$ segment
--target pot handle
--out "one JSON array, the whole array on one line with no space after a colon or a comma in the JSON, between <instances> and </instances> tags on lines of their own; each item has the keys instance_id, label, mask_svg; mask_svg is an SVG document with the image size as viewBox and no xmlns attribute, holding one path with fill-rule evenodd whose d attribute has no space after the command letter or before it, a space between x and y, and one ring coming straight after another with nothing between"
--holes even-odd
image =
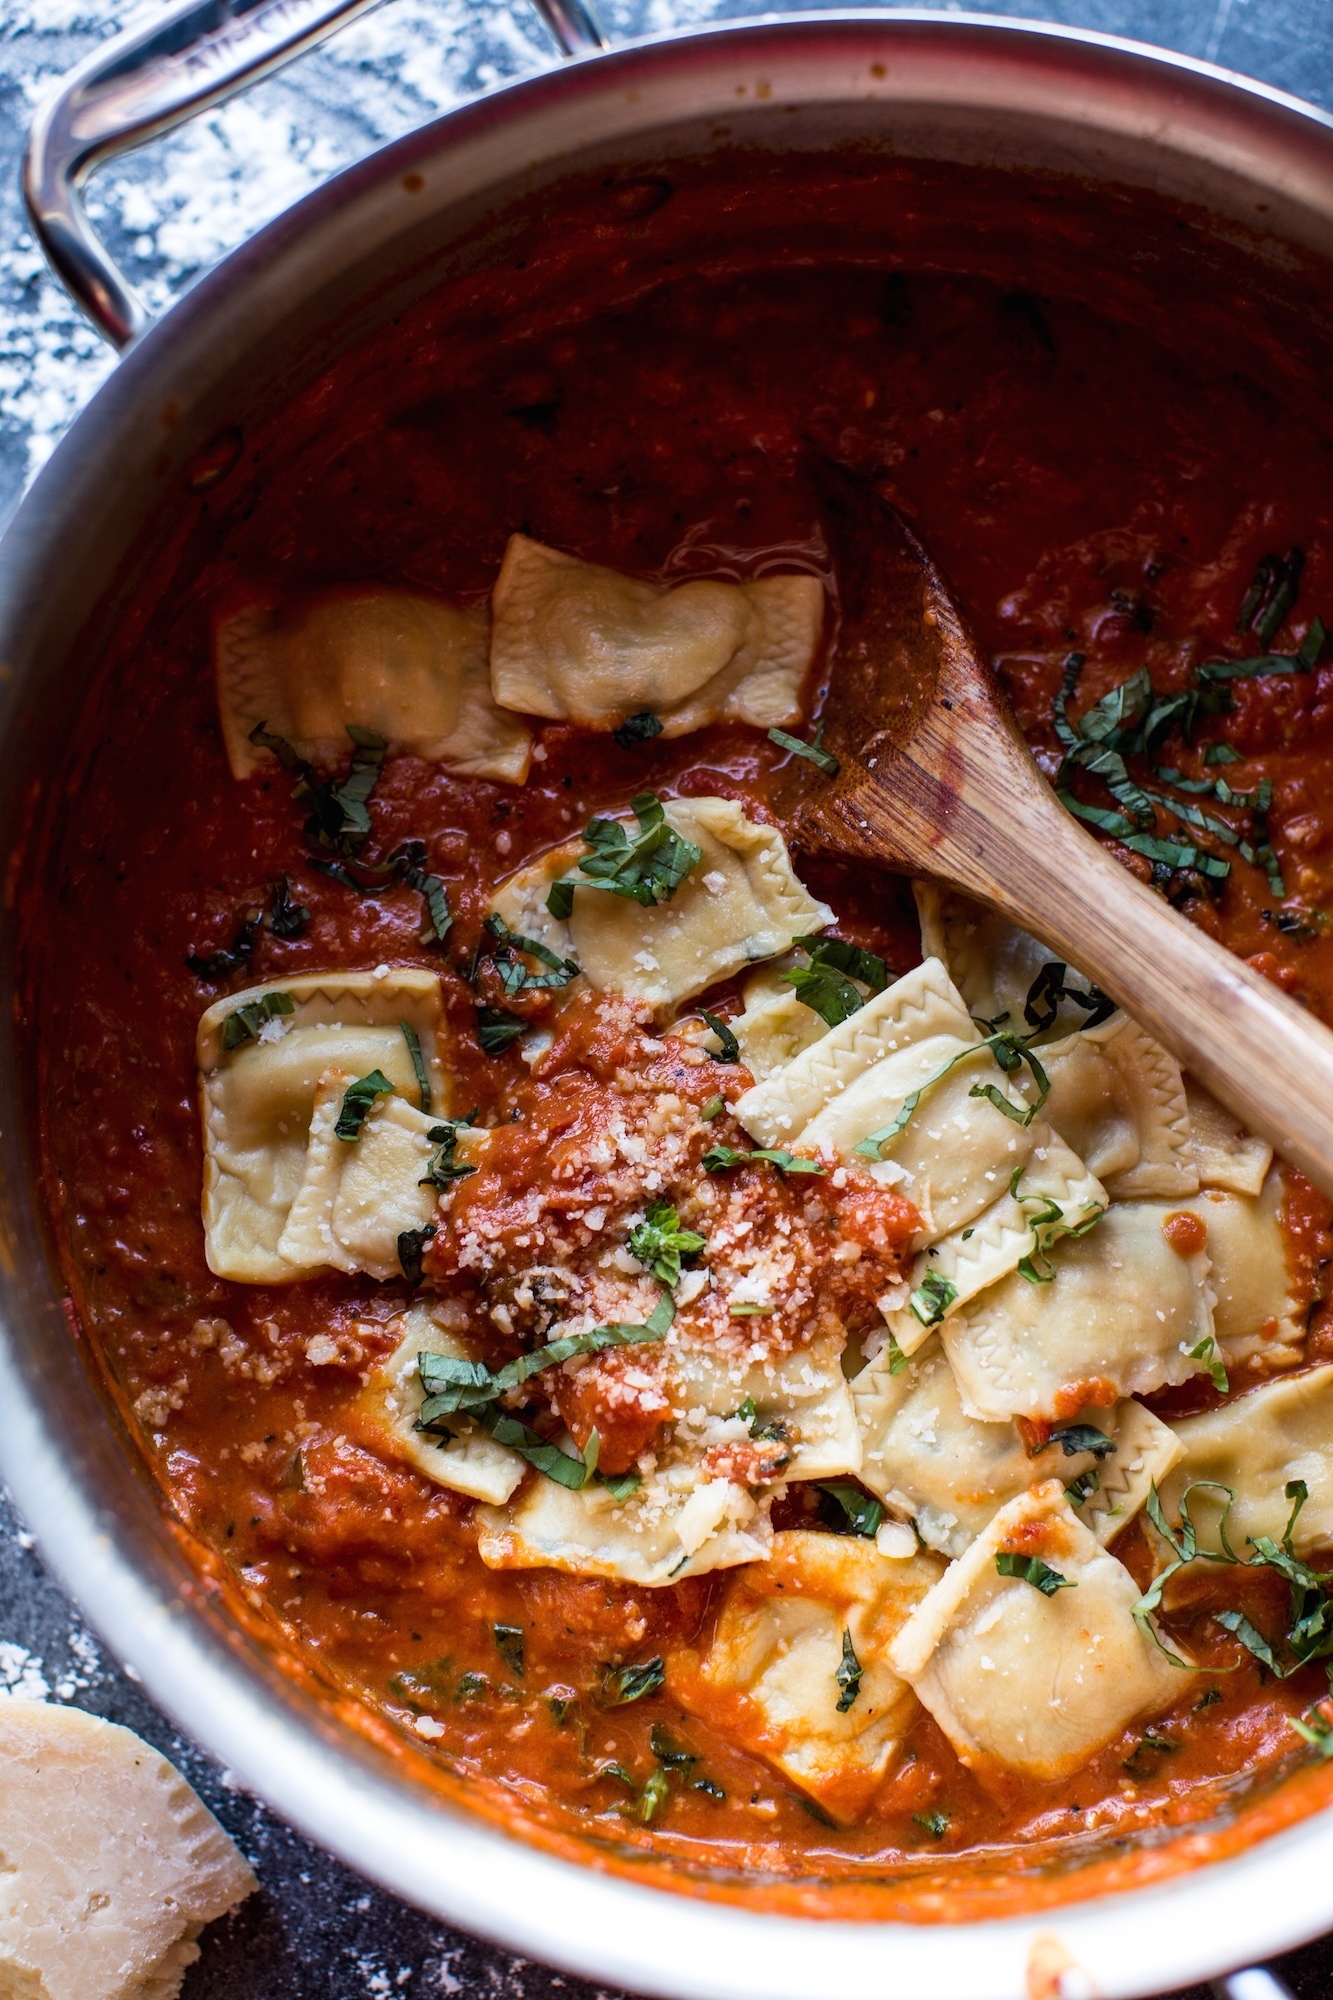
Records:
<instances>
[{"instance_id":1,"label":"pot handle","mask_svg":"<svg viewBox=\"0 0 1333 2000\"><path fill-rule=\"evenodd\" d=\"M34 119L25 156L23 186L32 226L49 262L78 306L112 345L122 349L148 330L153 318L89 224L83 192L93 171L120 153L144 144L263 78L374 6L379 0L180 0L149 23L106 40L68 74ZM589 0L533 0L564 56L588 55L608 45Z\"/></svg>"}]
</instances>

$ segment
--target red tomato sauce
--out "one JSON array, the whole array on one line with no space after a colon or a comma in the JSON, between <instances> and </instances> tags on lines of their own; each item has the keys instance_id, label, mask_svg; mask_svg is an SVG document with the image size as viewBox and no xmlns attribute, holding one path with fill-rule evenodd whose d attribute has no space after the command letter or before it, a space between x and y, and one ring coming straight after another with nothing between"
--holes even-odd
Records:
<instances>
[{"instance_id":1,"label":"red tomato sauce","mask_svg":"<svg viewBox=\"0 0 1333 2000\"><path fill-rule=\"evenodd\" d=\"M447 887L455 925L443 948L420 943L420 899L403 886L364 900L312 869L289 779L276 770L236 784L223 754L210 671L210 622L255 589L375 583L474 602L487 592L515 529L604 565L660 579L747 572L776 550L818 560L818 526L799 474L812 447L852 464L902 510L949 577L1045 768L1056 768L1051 702L1068 652L1086 652L1080 705L1146 664L1160 694L1185 686L1198 661L1233 652L1239 602L1262 555L1303 549L1302 609L1333 615L1333 443L1277 373L1263 381L1225 352L1201 362L1197 323L1174 344L1124 306L1022 288L997 249L967 274L925 254L897 269L811 252L822 188L815 169L791 198L791 254L763 242L749 262L686 256L709 190L648 180L597 198L567 253L545 238L532 267L545 281L567 266L574 304L543 310L522 266L427 296L244 438L239 457L188 501L109 665L116 694L89 711L27 904L22 1006L41 1092L45 1187L77 1329L97 1354L191 1548L246 1616L351 1723L532 1836L621 1867L665 1857L703 1893L746 1893L796 1909L853 1911L877 1881L927 1917L986 1907L987 1884L1026 1874L1030 1902L1099 1878L1129 1841L1160 1871L1164 1830L1232 1825L1250 1797L1273 1823L1309 1804L1262 1806L1274 1782L1309 1759L1289 1725L1324 1686L1318 1668L1275 1683L1247 1656L1152 1723L1115 1741L1072 1780L983 1790L924 1711L865 1818L830 1828L778 1773L660 1694L608 1707L604 1674L705 1637L725 1575L652 1590L547 1570L491 1571L476 1556L471 1503L357 1442L353 1406L406 1288L334 1277L284 1287L238 1286L211 1276L204 1258L194 1036L203 1007L238 986L322 969L424 964L443 976L457 1103L517 1135L457 1201L499 1200L540 1162L558 1072L592 1093L599 1062L577 1035L536 1075L513 1053L482 1055L466 971L496 881L637 791L734 797L763 819L782 754L758 732L728 726L628 749L552 724L524 788L459 778L407 756L390 757L373 798L371 858L418 837ZM1231 713L1205 718L1183 760L1225 738L1237 789L1272 779L1271 835L1300 924L1280 925L1266 875L1238 860L1217 893L1171 885L1192 919L1328 1019L1333 986L1333 663L1301 675L1236 681ZM921 952L907 883L798 853L802 879L836 908L839 931L907 971ZM1207 1615L1224 1601L1275 1630L1286 1594L1278 1577L1210 1572L1170 1626L1203 1662L1232 1666L1238 1651ZM1292 1174L1286 1215L1292 1259L1311 1316L1310 1359L1333 1355L1323 1278L1330 1254L1329 1204ZM234 977L201 981L185 960L226 946L284 877L312 920L298 939L261 931ZM645 1781L654 1724L688 1749L712 1790L676 1786L648 1823L609 1764ZM904 185L888 167L840 201L853 222ZM1032 197L999 188L992 209L1020 244ZM649 276L632 259L634 231L664 216ZM1149 1553L1136 1526L1115 1547L1146 1587ZM793 1486L778 1525L810 1524L818 1496ZM523 1631L521 1676L496 1646L497 1625ZM1205 1376L1169 1401L1176 1414L1215 1400ZM317 1332L337 1341L338 1361L312 1367L304 1350ZM1052 269L1077 231L1055 217L1045 248ZM1170 1851L1197 1860L1213 1833ZM912 1226L898 1203L890 1250ZM430 1253L447 1282L448 1241Z\"/></svg>"}]
</instances>

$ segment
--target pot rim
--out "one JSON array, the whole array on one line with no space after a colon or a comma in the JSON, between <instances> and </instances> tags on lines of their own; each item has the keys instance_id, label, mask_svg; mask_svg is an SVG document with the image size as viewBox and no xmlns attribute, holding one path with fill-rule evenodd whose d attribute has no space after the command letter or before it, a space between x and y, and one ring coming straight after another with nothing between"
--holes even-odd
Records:
<instances>
[{"instance_id":1,"label":"pot rim","mask_svg":"<svg viewBox=\"0 0 1333 2000\"><path fill-rule=\"evenodd\" d=\"M1303 1941L1333 1922L1333 1878L1327 1866L1333 1811L1323 1811L1246 1851L1165 1882L1029 1915L949 1925L794 1918L657 1890L563 1860L430 1797L255 1664L210 1611L205 1588L163 1533L153 1544L142 1508L98 1483L125 1447L104 1413L83 1464L12 1324L37 1317L4 1268L5 1323L0 1330L0 1465L54 1572L158 1704L262 1799L349 1865L442 1918L582 1976L682 2000L810 2000L826 1994L891 1996L898 2000L1018 2000L1029 1993L1033 1947L1063 1949L1109 2000L1178 1987ZM239 330L237 297L293 256L322 220L371 196L425 156L505 137L543 106L654 86L725 62L797 58L817 45L910 51L914 43L979 67L1028 60L1031 85L1048 91L1055 72L1075 70L1115 117L1146 136L1154 116L1178 120L1167 156L1192 133L1198 157L1242 175L1264 159L1274 189L1333 224L1333 119L1284 92L1201 61L1102 33L1002 17L910 9L765 16L641 40L494 88L346 169L276 218L205 276L131 351L66 435L17 511L0 545L0 624L38 617L35 599L84 500L104 505L108 456L173 378L181 349L205 350L215 321ZM882 95L897 103L904 76L889 76ZM5 1256L17 1253L4 1215Z\"/></svg>"}]
</instances>

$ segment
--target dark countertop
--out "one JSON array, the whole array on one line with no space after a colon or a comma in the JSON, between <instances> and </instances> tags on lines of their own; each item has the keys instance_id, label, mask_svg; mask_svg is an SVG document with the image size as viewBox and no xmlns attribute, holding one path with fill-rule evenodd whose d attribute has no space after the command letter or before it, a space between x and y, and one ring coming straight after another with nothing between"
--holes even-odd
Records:
<instances>
[{"instance_id":1,"label":"dark countertop","mask_svg":"<svg viewBox=\"0 0 1333 2000\"><path fill-rule=\"evenodd\" d=\"M519 2000L615 2000L585 1985L453 1931L362 1881L228 1784L226 1774L178 1733L107 1656L42 1566L30 1536L0 1499L0 1692L69 1701L133 1727L181 1767L254 1863L262 1887L237 1916L209 1928L201 1960L185 1981L185 2000L438 2000L443 1995ZM163 306L217 256L330 172L477 89L549 61L549 43L521 0L482 9L462 0L397 0L294 69L104 176L98 204L106 233L154 304ZM113 363L42 268L25 230L17 190L17 164L31 101L45 78L61 73L122 20L118 9L71 0L10 0L0 36L0 519ZM1333 108L1333 7L1325 0L1014 0L999 6L977 0L973 11L1051 20L1130 36L1211 59ZM757 11L734 0L608 0L601 10L616 37L644 32L667 13L682 25ZM1333 1936L1289 1956L1279 1967L1301 2000L1325 2000L1333 1990ZM1206 2000L1203 1988L1176 2000Z\"/></svg>"}]
</instances>

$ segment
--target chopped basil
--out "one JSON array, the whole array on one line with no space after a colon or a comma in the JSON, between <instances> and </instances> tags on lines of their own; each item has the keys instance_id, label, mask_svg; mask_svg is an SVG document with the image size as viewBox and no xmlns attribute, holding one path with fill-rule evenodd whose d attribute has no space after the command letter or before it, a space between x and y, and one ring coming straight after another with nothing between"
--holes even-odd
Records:
<instances>
[{"instance_id":1,"label":"chopped basil","mask_svg":"<svg viewBox=\"0 0 1333 2000\"><path fill-rule=\"evenodd\" d=\"M491 1055L501 1053L525 1032L528 1024L522 1019L503 1010L487 1007L477 1007L477 1038L484 1054Z\"/></svg>"},{"instance_id":2,"label":"chopped basil","mask_svg":"<svg viewBox=\"0 0 1333 2000\"><path fill-rule=\"evenodd\" d=\"M1099 1460L1117 1451L1118 1447L1104 1432L1090 1425L1070 1424L1051 1431L1047 1445L1060 1444L1065 1456L1074 1456L1089 1451Z\"/></svg>"},{"instance_id":3,"label":"chopped basil","mask_svg":"<svg viewBox=\"0 0 1333 2000\"><path fill-rule=\"evenodd\" d=\"M754 1302L731 1303L728 1308L729 1316L734 1317L765 1316L775 1313L778 1309L774 1305Z\"/></svg>"},{"instance_id":4,"label":"chopped basil","mask_svg":"<svg viewBox=\"0 0 1333 2000\"><path fill-rule=\"evenodd\" d=\"M622 749L629 750L637 745L655 738L662 733L664 726L660 718L650 711L645 710L632 715L612 731L613 738Z\"/></svg>"},{"instance_id":5,"label":"chopped basil","mask_svg":"<svg viewBox=\"0 0 1333 2000\"><path fill-rule=\"evenodd\" d=\"M317 780L310 766L298 758L287 744L285 757L275 747L283 741L267 732L261 723L250 739L277 753L287 769L299 778L294 796L308 800L312 811L305 824L306 838L347 858L354 858L372 830L368 806L388 745L384 737L352 724L345 727L354 747L346 777L339 783L333 779Z\"/></svg>"},{"instance_id":6,"label":"chopped basil","mask_svg":"<svg viewBox=\"0 0 1333 2000\"><path fill-rule=\"evenodd\" d=\"M1203 753L1203 762L1206 767L1214 767L1233 764L1244 761L1242 755L1229 742L1220 741L1205 746ZM1220 1700L1220 1695L1217 1690L1208 1690L1209 1696Z\"/></svg>"},{"instance_id":7,"label":"chopped basil","mask_svg":"<svg viewBox=\"0 0 1333 2000\"><path fill-rule=\"evenodd\" d=\"M572 913L574 888L592 887L627 898L649 908L669 901L689 874L703 859L702 850L679 834L668 822L662 802L654 793L643 793L629 802L639 828L632 837L622 821L597 816L587 823L584 837L591 851L576 863L583 881L564 879L553 884L547 899L547 911L564 921Z\"/></svg>"},{"instance_id":8,"label":"chopped basil","mask_svg":"<svg viewBox=\"0 0 1333 2000\"><path fill-rule=\"evenodd\" d=\"M815 966L826 965L867 986L876 994L884 990L894 976L883 957L841 939L813 936L794 936L793 945L806 951Z\"/></svg>"},{"instance_id":9,"label":"chopped basil","mask_svg":"<svg viewBox=\"0 0 1333 2000\"><path fill-rule=\"evenodd\" d=\"M275 936L285 939L295 938L303 933L310 923L310 912L307 907L291 900L288 879L283 876L273 889L268 921L270 928Z\"/></svg>"},{"instance_id":10,"label":"chopped basil","mask_svg":"<svg viewBox=\"0 0 1333 2000\"><path fill-rule=\"evenodd\" d=\"M455 1701L460 1705L485 1698L490 1693L490 1684L484 1675L471 1672L466 1672L460 1676L455 1693Z\"/></svg>"},{"instance_id":11,"label":"chopped basil","mask_svg":"<svg viewBox=\"0 0 1333 2000\"><path fill-rule=\"evenodd\" d=\"M658 1769L651 1773L640 1792L637 1808L637 1815L643 1824L650 1824L665 1805L669 1796L669 1778L666 1770Z\"/></svg>"},{"instance_id":12,"label":"chopped basil","mask_svg":"<svg viewBox=\"0 0 1333 2000\"><path fill-rule=\"evenodd\" d=\"M646 1662L604 1668L600 1691L600 1701L604 1707L624 1706L659 1692L666 1681L665 1663L660 1655Z\"/></svg>"},{"instance_id":13,"label":"chopped basil","mask_svg":"<svg viewBox=\"0 0 1333 2000\"><path fill-rule=\"evenodd\" d=\"M814 1821L824 1827L836 1830L839 1823L813 1799L802 1793L790 1793L786 1795Z\"/></svg>"},{"instance_id":14,"label":"chopped basil","mask_svg":"<svg viewBox=\"0 0 1333 2000\"><path fill-rule=\"evenodd\" d=\"M451 1436L446 1418L457 1415L469 1416L499 1443L513 1450L528 1463L569 1490L582 1490L596 1479L608 1489L616 1501L621 1502L639 1485L639 1474L603 1475L598 1473L599 1433L593 1430L581 1458L574 1458L499 1406L499 1401L534 1375L575 1356L599 1352L610 1347L660 1340L671 1327L675 1310L670 1297L664 1293L646 1324L606 1324L579 1335L572 1335L521 1356L494 1373L482 1363L428 1352L418 1354L417 1367L425 1398L413 1428L426 1434Z\"/></svg>"},{"instance_id":15,"label":"chopped basil","mask_svg":"<svg viewBox=\"0 0 1333 2000\"><path fill-rule=\"evenodd\" d=\"M421 895L426 906L427 926L421 934L421 943L444 943L453 923L445 886L441 878L425 869L426 851L425 843L418 839L408 839L398 844L387 857L384 868L394 874L407 886Z\"/></svg>"},{"instance_id":16,"label":"chopped basil","mask_svg":"<svg viewBox=\"0 0 1333 2000\"><path fill-rule=\"evenodd\" d=\"M253 954L261 922L260 913L254 913L243 918L233 938L231 946L205 955L190 953L185 960L187 967L196 977L211 982L229 977L246 965Z\"/></svg>"},{"instance_id":17,"label":"chopped basil","mask_svg":"<svg viewBox=\"0 0 1333 2000\"><path fill-rule=\"evenodd\" d=\"M695 1232L681 1229L677 1210L663 1199L650 1204L644 1219L629 1232L628 1245L631 1254L653 1274L660 1283L672 1290L679 1284L682 1273L682 1258L695 1255L706 1247L706 1239Z\"/></svg>"},{"instance_id":18,"label":"chopped basil","mask_svg":"<svg viewBox=\"0 0 1333 2000\"><path fill-rule=\"evenodd\" d=\"M717 1016L701 1008L700 1012L709 1029L718 1039L720 1046L719 1052L708 1052L713 1061L723 1064L734 1064L740 1062L740 1045L734 1033L727 1023Z\"/></svg>"},{"instance_id":19,"label":"chopped basil","mask_svg":"<svg viewBox=\"0 0 1333 2000\"><path fill-rule=\"evenodd\" d=\"M1216 1622L1238 1639L1242 1646L1263 1664L1275 1677L1282 1678L1286 1672L1277 1659L1269 1643L1248 1618L1238 1610L1226 1610L1213 1614Z\"/></svg>"},{"instance_id":20,"label":"chopped basil","mask_svg":"<svg viewBox=\"0 0 1333 2000\"><path fill-rule=\"evenodd\" d=\"M334 1129L335 1137L347 1144L357 1143L366 1117L379 1097L394 1094L395 1086L378 1068L351 1083L345 1093Z\"/></svg>"},{"instance_id":21,"label":"chopped basil","mask_svg":"<svg viewBox=\"0 0 1333 2000\"><path fill-rule=\"evenodd\" d=\"M1189 1351L1188 1357L1202 1361L1211 1379L1214 1389L1219 1393L1226 1393L1229 1388L1229 1380L1226 1368L1217 1350L1214 1336L1208 1335Z\"/></svg>"},{"instance_id":22,"label":"chopped basil","mask_svg":"<svg viewBox=\"0 0 1333 2000\"><path fill-rule=\"evenodd\" d=\"M840 769L840 762L836 756L822 747L824 727L822 721L816 731L813 742L807 743L779 728L773 727L768 730L768 739L780 748L808 761L830 777L836 776Z\"/></svg>"},{"instance_id":23,"label":"chopped basil","mask_svg":"<svg viewBox=\"0 0 1333 2000\"><path fill-rule=\"evenodd\" d=\"M702 1794L716 1801L724 1801L727 1795L725 1789L714 1780L704 1774L689 1780L689 1789Z\"/></svg>"},{"instance_id":24,"label":"chopped basil","mask_svg":"<svg viewBox=\"0 0 1333 2000\"><path fill-rule=\"evenodd\" d=\"M431 1090L418 1035L414 1025L402 1020L399 1025L407 1045L419 1091L419 1109L428 1115L431 1108Z\"/></svg>"},{"instance_id":25,"label":"chopped basil","mask_svg":"<svg viewBox=\"0 0 1333 2000\"><path fill-rule=\"evenodd\" d=\"M698 1757L675 1743L661 1724L653 1723L650 1732L650 1748L655 1759L664 1769L684 1771L699 1761Z\"/></svg>"},{"instance_id":26,"label":"chopped basil","mask_svg":"<svg viewBox=\"0 0 1333 2000\"><path fill-rule=\"evenodd\" d=\"M841 1692L836 1705L838 1713L846 1713L853 1707L859 1695L864 1669L857 1657L849 1630L845 1629L842 1636L842 1650L841 1661L835 1671L834 1678Z\"/></svg>"},{"instance_id":27,"label":"chopped basil","mask_svg":"<svg viewBox=\"0 0 1333 2000\"><path fill-rule=\"evenodd\" d=\"M504 1624L497 1624L492 1628L497 1652L516 1678L522 1679L524 1675L524 1635L521 1627Z\"/></svg>"},{"instance_id":28,"label":"chopped basil","mask_svg":"<svg viewBox=\"0 0 1333 2000\"><path fill-rule=\"evenodd\" d=\"M1076 1507L1082 1504L1100 1488L1100 1474L1094 1466L1077 1476L1064 1490L1070 1505Z\"/></svg>"},{"instance_id":29,"label":"chopped basil","mask_svg":"<svg viewBox=\"0 0 1333 2000\"><path fill-rule=\"evenodd\" d=\"M1001 1550L995 1556L996 1570L1002 1576L1020 1578L1048 1597L1063 1589L1077 1587L1076 1580L1066 1578L1035 1555L1026 1555L1020 1552Z\"/></svg>"},{"instance_id":30,"label":"chopped basil","mask_svg":"<svg viewBox=\"0 0 1333 2000\"><path fill-rule=\"evenodd\" d=\"M889 1371L891 1377L895 1377L905 1371L909 1365L910 1358L901 1348L894 1334L890 1332L888 1336Z\"/></svg>"},{"instance_id":31,"label":"chopped basil","mask_svg":"<svg viewBox=\"0 0 1333 2000\"><path fill-rule=\"evenodd\" d=\"M699 1115L702 1122L711 1122L726 1109L726 1100L721 1094L717 1094L706 1101L700 1109Z\"/></svg>"},{"instance_id":32,"label":"chopped basil","mask_svg":"<svg viewBox=\"0 0 1333 2000\"><path fill-rule=\"evenodd\" d=\"M444 1120L430 1128L425 1136L434 1149L424 1175L417 1185L431 1185L441 1192L452 1183L477 1172L473 1165L455 1163L454 1157L459 1132L472 1124L470 1117Z\"/></svg>"},{"instance_id":33,"label":"chopped basil","mask_svg":"<svg viewBox=\"0 0 1333 2000\"><path fill-rule=\"evenodd\" d=\"M562 989L580 974L581 969L574 959L561 957L540 941L512 932L499 914L491 913L484 921L483 929L498 945L492 953L493 962L499 972L503 991L510 998L524 991ZM545 974L538 974L522 963L522 956L534 958L549 969Z\"/></svg>"},{"instance_id":34,"label":"chopped basil","mask_svg":"<svg viewBox=\"0 0 1333 2000\"><path fill-rule=\"evenodd\" d=\"M909 1294L909 1309L922 1325L929 1327L939 1323L958 1296L958 1288L953 1282L934 1271L928 1271L920 1286Z\"/></svg>"},{"instance_id":35,"label":"chopped basil","mask_svg":"<svg viewBox=\"0 0 1333 2000\"><path fill-rule=\"evenodd\" d=\"M1223 1698L1220 1690L1215 1687L1206 1690L1199 1700L1192 1704L1193 1711L1198 1711L1221 1702Z\"/></svg>"},{"instance_id":36,"label":"chopped basil","mask_svg":"<svg viewBox=\"0 0 1333 2000\"><path fill-rule=\"evenodd\" d=\"M1089 1029L1099 1025L1115 1011L1116 1003L1097 986L1090 983L1085 991L1068 984L1066 963L1052 960L1045 963L1029 989L1024 1004L1024 1015L1029 1027L1037 1032L1044 1032L1054 1026L1061 1002L1067 999L1083 1010L1088 1017L1082 1025Z\"/></svg>"},{"instance_id":37,"label":"chopped basil","mask_svg":"<svg viewBox=\"0 0 1333 2000\"><path fill-rule=\"evenodd\" d=\"M913 1823L919 1825L936 1840L942 1840L946 1836L949 1826L949 1819L947 1815L937 1812L919 1812L912 1815Z\"/></svg>"},{"instance_id":38,"label":"chopped basil","mask_svg":"<svg viewBox=\"0 0 1333 2000\"><path fill-rule=\"evenodd\" d=\"M1268 646L1297 600L1305 553L1295 546L1285 558L1269 554L1260 559L1254 578L1244 598L1237 626L1239 633L1256 632L1264 646Z\"/></svg>"},{"instance_id":39,"label":"chopped basil","mask_svg":"<svg viewBox=\"0 0 1333 2000\"><path fill-rule=\"evenodd\" d=\"M1289 1724L1310 1746L1317 1749L1323 1759L1333 1758L1333 1724L1321 1713L1317 1704L1308 1709L1306 1718L1288 1717Z\"/></svg>"},{"instance_id":40,"label":"chopped basil","mask_svg":"<svg viewBox=\"0 0 1333 2000\"><path fill-rule=\"evenodd\" d=\"M1166 1518L1155 1483L1151 1483L1145 1511L1152 1525L1172 1550L1174 1559L1159 1572L1147 1591L1132 1608L1132 1615L1143 1633L1172 1664L1188 1672L1200 1671L1197 1664L1174 1653L1159 1634L1152 1615L1160 1609L1165 1586L1178 1572L1198 1559L1231 1566L1239 1563L1227 1535L1227 1521L1236 1496L1233 1489L1214 1481L1194 1481L1186 1488L1179 1503L1181 1520L1179 1532L1173 1530ZM1218 1524L1218 1551L1201 1550L1190 1510L1190 1497L1199 1488L1225 1494L1225 1503ZM1203 1669L1212 1672L1227 1672L1231 1669Z\"/></svg>"},{"instance_id":41,"label":"chopped basil","mask_svg":"<svg viewBox=\"0 0 1333 2000\"><path fill-rule=\"evenodd\" d=\"M1041 1063L1028 1045L1029 1037L1019 1037L1006 1031L996 1031L981 1041L958 1051L907 1096L895 1120L868 1135L853 1148L856 1155L878 1161L886 1156L884 1149L907 1127L924 1096L960 1063L986 1049L1003 1072L1010 1075L1026 1063L1038 1087L1038 1097L1032 1105L1014 1105L990 1084L977 1084L969 1092L970 1097L984 1097L1017 1123L1028 1127L1049 1096L1050 1082Z\"/></svg>"},{"instance_id":42,"label":"chopped basil","mask_svg":"<svg viewBox=\"0 0 1333 2000\"><path fill-rule=\"evenodd\" d=\"M407 1282L413 1286L419 1286L423 1279L423 1253L426 1246L437 1234L436 1224L429 1224L417 1229L409 1229L398 1234L396 1247L400 1267Z\"/></svg>"},{"instance_id":43,"label":"chopped basil","mask_svg":"<svg viewBox=\"0 0 1333 2000\"><path fill-rule=\"evenodd\" d=\"M1128 1758L1123 1760L1122 1768L1135 1776L1151 1777L1157 1769L1156 1756L1162 1754L1171 1754L1180 1748L1179 1742L1150 1732L1145 1734Z\"/></svg>"},{"instance_id":44,"label":"chopped basil","mask_svg":"<svg viewBox=\"0 0 1333 2000\"><path fill-rule=\"evenodd\" d=\"M762 1149L746 1152L719 1143L710 1148L703 1158L702 1164L706 1172L714 1173L749 1164L770 1163L783 1175L797 1173L824 1175L829 1170L817 1161L794 1155L786 1149Z\"/></svg>"},{"instance_id":45,"label":"chopped basil","mask_svg":"<svg viewBox=\"0 0 1333 2000\"><path fill-rule=\"evenodd\" d=\"M250 1040L258 1041L265 1026L274 1019L294 1015L295 1004L290 993L274 991L242 1006L225 1017L222 1025L221 1044L224 1051L232 1051Z\"/></svg>"},{"instance_id":46,"label":"chopped basil","mask_svg":"<svg viewBox=\"0 0 1333 2000\"><path fill-rule=\"evenodd\" d=\"M829 1480L816 1483L816 1490L827 1496L837 1505L855 1535L873 1539L884 1517L884 1507L881 1501L863 1491L859 1486L848 1480Z\"/></svg>"},{"instance_id":47,"label":"chopped basil","mask_svg":"<svg viewBox=\"0 0 1333 2000\"><path fill-rule=\"evenodd\" d=\"M831 1027L837 1026L860 1010L864 1003L863 997L855 985L832 965L814 963L805 967L794 967L781 975L783 981L793 987L801 1003L813 1011Z\"/></svg>"}]
</instances>

